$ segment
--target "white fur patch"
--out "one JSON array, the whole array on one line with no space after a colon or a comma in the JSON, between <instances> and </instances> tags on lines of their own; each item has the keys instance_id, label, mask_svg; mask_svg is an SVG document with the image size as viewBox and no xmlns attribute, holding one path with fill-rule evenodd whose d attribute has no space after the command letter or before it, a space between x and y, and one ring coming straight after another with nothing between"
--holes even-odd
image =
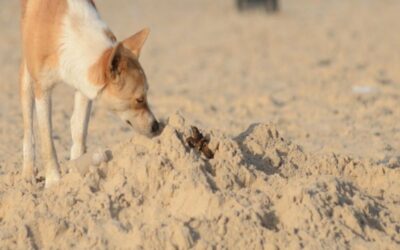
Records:
<instances>
[{"instance_id":1,"label":"white fur patch","mask_svg":"<svg viewBox=\"0 0 400 250\"><path fill-rule=\"evenodd\" d=\"M89 98L94 99L102 87L91 83L88 78L88 73L89 69L101 56L104 51L115 44L108 38L104 32L108 27L101 19L96 9L86 0L68 0L68 11L64 19L61 42L60 65L60 72L62 80L76 88Z\"/></svg>"}]
</instances>

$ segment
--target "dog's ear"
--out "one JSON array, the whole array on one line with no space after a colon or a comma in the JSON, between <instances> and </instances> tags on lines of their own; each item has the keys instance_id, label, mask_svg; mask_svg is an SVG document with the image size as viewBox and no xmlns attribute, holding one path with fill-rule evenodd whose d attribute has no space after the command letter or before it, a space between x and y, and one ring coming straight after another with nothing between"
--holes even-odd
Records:
<instances>
[{"instance_id":1,"label":"dog's ear","mask_svg":"<svg viewBox=\"0 0 400 250\"><path fill-rule=\"evenodd\" d=\"M149 28L144 28L144 29L135 34L130 37L126 39L122 42L125 48L126 47L128 49L135 55L139 58L141 50L144 44L147 39L150 32Z\"/></svg>"},{"instance_id":2,"label":"dog's ear","mask_svg":"<svg viewBox=\"0 0 400 250\"><path fill-rule=\"evenodd\" d=\"M112 79L116 79L121 72L122 69L121 68L122 52L123 48L124 47L122 43L118 43L113 49L109 58L108 62L108 66L107 68L108 72Z\"/></svg>"}]
</instances>

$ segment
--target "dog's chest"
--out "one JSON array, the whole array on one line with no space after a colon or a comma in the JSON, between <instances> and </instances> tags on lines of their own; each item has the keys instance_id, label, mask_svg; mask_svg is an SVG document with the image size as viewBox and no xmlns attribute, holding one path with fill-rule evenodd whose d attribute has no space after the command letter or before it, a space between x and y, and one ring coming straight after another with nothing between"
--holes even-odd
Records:
<instances>
[{"instance_id":1,"label":"dog's chest","mask_svg":"<svg viewBox=\"0 0 400 250\"><path fill-rule=\"evenodd\" d=\"M88 78L88 73L89 69L101 56L105 50L113 46L113 41L111 41L105 32L109 28L101 19L95 8L89 1L81 0L68 0L68 13L64 16L60 50L60 76L63 81L73 86L90 98L94 98L101 87L90 82Z\"/></svg>"}]
</instances>

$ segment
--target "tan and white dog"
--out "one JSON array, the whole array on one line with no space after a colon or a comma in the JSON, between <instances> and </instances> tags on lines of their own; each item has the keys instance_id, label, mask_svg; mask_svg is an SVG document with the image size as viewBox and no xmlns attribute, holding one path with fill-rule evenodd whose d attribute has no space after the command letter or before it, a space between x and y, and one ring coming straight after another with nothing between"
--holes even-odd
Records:
<instances>
[{"instance_id":1,"label":"tan and white dog","mask_svg":"<svg viewBox=\"0 0 400 250\"><path fill-rule=\"evenodd\" d=\"M100 17L93 0L21 0L21 18L22 48L23 54L20 72L21 100L24 124L23 154L24 158L23 167L23 175L29 179L33 178L33 172L35 157L33 126L33 111L35 104L40 134L42 153L42 159L45 166L46 188L60 180L59 166L52 137L51 100L52 89L56 83L61 82L67 83L76 89L74 109L71 121L72 146L70 155L72 160L78 158L85 152L87 132L92 99L100 99L111 110L118 114L122 119L141 133L150 136L154 135L159 129L159 124L148 106L146 96L148 88L145 74L138 60L141 49L149 33L147 28L119 43L114 35Z\"/></svg>"}]
</instances>

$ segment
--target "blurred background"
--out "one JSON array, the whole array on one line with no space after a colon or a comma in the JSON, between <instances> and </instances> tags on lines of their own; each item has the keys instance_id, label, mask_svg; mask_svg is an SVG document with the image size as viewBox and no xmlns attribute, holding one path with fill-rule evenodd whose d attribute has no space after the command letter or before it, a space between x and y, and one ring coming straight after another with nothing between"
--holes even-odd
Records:
<instances>
[{"instance_id":1,"label":"blurred background","mask_svg":"<svg viewBox=\"0 0 400 250\"><path fill-rule=\"evenodd\" d=\"M400 24L399 20L400 0L280 0L278 12L267 12L265 6L259 3L252 7L239 11L237 0L171 0L167 1L145 0L96 0L101 15L120 40L145 27L151 27L151 34L142 54L141 61L150 82L150 93L149 100L157 117L164 119L176 112L183 114L189 123L205 129L218 129L230 135L236 135L253 123L270 122L275 124L284 136L303 146L307 151L332 152L370 159L379 162L398 162L400 151ZM19 166L21 162L22 121L19 102L18 67L20 59L19 40L19 1L0 0L0 74L1 78L0 107L0 172L4 170L4 164ZM55 88L53 100L54 137L60 160L67 160L71 142L69 126L74 91L66 85L60 85ZM88 140L89 147L106 146L126 140L134 133L118 118L94 105Z\"/></svg>"}]
</instances>

